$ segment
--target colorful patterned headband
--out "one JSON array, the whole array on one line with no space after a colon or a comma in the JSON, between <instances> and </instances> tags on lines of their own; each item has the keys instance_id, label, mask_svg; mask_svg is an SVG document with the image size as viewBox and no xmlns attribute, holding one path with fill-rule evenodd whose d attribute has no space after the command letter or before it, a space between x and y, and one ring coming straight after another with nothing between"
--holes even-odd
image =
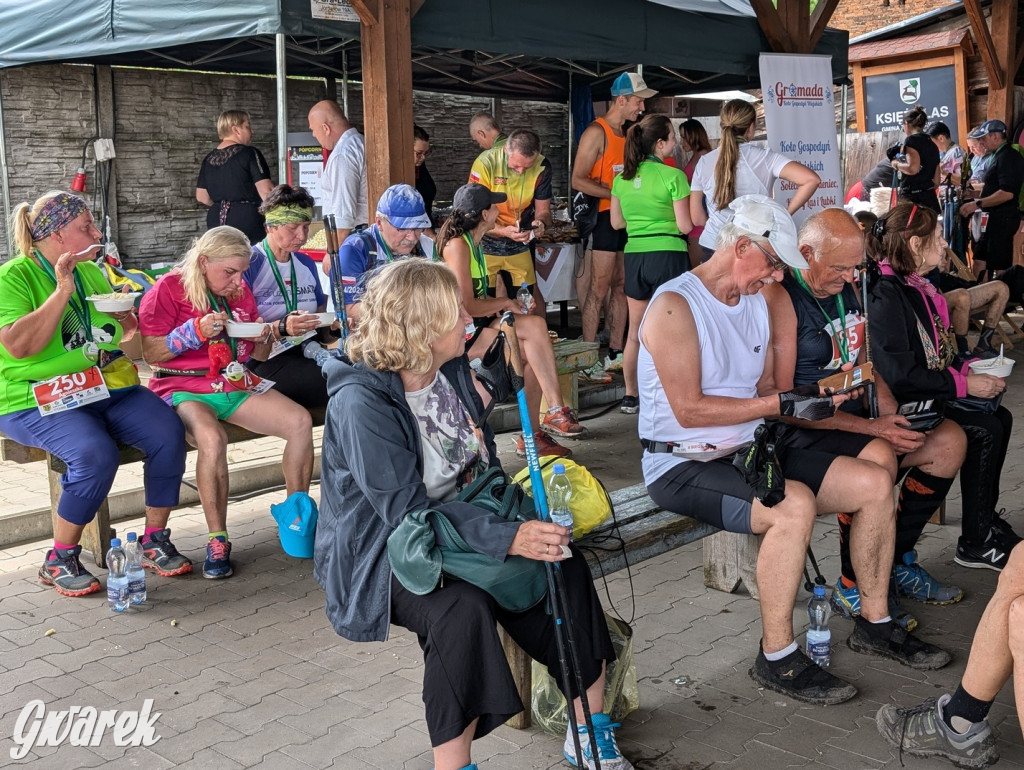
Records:
<instances>
[{"instance_id":1,"label":"colorful patterned headband","mask_svg":"<svg viewBox=\"0 0 1024 770\"><path fill-rule=\"evenodd\" d=\"M30 228L30 233L34 241L39 241L66 227L75 219L89 209L86 203L81 197L62 192L50 199L42 208Z\"/></svg>"},{"instance_id":2,"label":"colorful patterned headband","mask_svg":"<svg viewBox=\"0 0 1024 770\"><path fill-rule=\"evenodd\" d=\"M294 223L310 222L312 219L312 208L310 207L293 204L278 205L265 213L265 222L267 227L274 227Z\"/></svg>"}]
</instances>

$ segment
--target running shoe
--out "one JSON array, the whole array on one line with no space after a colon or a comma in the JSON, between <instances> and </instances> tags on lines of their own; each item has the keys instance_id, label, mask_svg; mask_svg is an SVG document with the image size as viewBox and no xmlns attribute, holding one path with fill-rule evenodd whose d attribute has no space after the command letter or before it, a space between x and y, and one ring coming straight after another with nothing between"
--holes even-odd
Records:
<instances>
[{"instance_id":1,"label":"running shoe","mask_svg":"<svg viewBox=\"0 0 1024 770\"><path fill-rule=\"evenodd\" d=\"M625 395L622 400L620 406L620 412L624 414L637 414L639 410L638 396Z\"/></svg>"},{"instance_id":2,"label":"running shoe","mask_svg":"<svg viewBox=\"0 0 1024 770\"><path fill-rule=\"evenodd\" d=\"M920 757L943 757L959 767L972 769L988 767L998 761L999 755L994 737L987 721L975 722L965 734L958 734L948 726L943 718L943 710L952 697L946 693L937 700L931 698L914 708L900 708L890 704L883 705L876 714L876 725L881 736L890 744L899 748L901 763L903 752Z\"/></svg>"},{"instance_id":3,"label":"running shoe","mask_svg":"<svg viewBox=\"0 0 1024 770\"><path fill-rule=\"evenodd\" d=\"M844 586L840 577L833 591L830 603L834 612L840 616L852 619L861 616L861 607L859 589L856 585L849 587ZM900 605L891 585L888 597L888 607L890 616L899 626L907 631L912 631L917 627L918 621Z\"/></svg>"},{"instance_id":4,"label":"running shoe","mask_svg":"<svg viewBox=\"0 0 1024 770\"><path fill-rule=\"evenodd\" d=\"M86 570L79 558L82 548L80 544L68 549L51 549L38 573L39 579L43 584L53 586L58 593L65 596L76 597L90 594L103 590L99 580Z\"/></svg>"},{"instance_id":5,"label":"running shoe","mask_svg":"<svg viewBox=\"0 0 1024 770\"><path fill-rule=\"evenodd\" d=\"M1004 544L1008 546L1010 550L1024 539L1016 533L1004 517L1005 512L1005 508L993 513L992 524L992 528Z\"/></svg>"},{"instance_id":6,"label":"running shoe","mask_svg":"<svg viewBox=\"0 0 1024 770\"><path fill-rule=\"evenodd\" d=\"M946 605L958 602L963 598L963 591L957 586L944 584L932 576L916 562L917 552L912 550L904 554L900 563L894 564L894 581L897 594L923 603L937 605Z\"/></svg>"},{"instance_id":7,"label":"running shoe","mask_svg":"<svg viewBox=\"0 0 1024 770\"><path fill-rule=\"evenodd\" d=\"M224 536L218 536L209 540L203 570L203 577L209 579L220 579L229 577L234 573L229 559L232 545Z\"/></svg>"},{"instance_id":8,"label":"running shoe","mask_svg":"<svg viewBox=\"0 0 1024 770\"><path fill-rule=\"evenodd\" d=\"M548 456L565 457L570 457L573 451L561 445L545 434L541 432L534 433L534 441L538 457ZM521 434L516 437L516 448L515 452L518 457L525 458L526 456L525 442Z\"/></svg>"},{"instance_id":9,"label":"running shoe","mask_svg":"<svg viewBox=\"0 0 1024 770\"><path fill-rule=\"evenodd\" d=\"M540 430L553 436L565 438L580 438L587 434L587 429L578 422L571 408L563 406L558 411L550 412L544 416L540 426Z\"/></svg>"},{"instance_id":10,"label":"running shoe","mask_svg":"<svg viewBox=\"0 0 1024 770\"><path fill-rule=\"evenodd\" d=\"M873 628L871 623L862 617L854 620L854 629L847 641L848 646L855 652L891 659L916 670L931 670L941 668L950 662L950 654L913 636L894 622L889 624L888 635L884 634L884 626Z\"/></svg>"},{"instance_id":11,"label":"running shoe","mask_svg":"<svg viewBox=\"0 0 1024 770\"><path fill-rule=\"evenodd\" d=\"M970 544L962 536L958 540L956 552L954 559L955 563L961 566L971 568L983 568L1001 572L1007 564L1012 546L1004 543L994 528L990 530L987 540L981 545Z\"/></svg>"},{"instance_id":12,"label":"running shoe","mask_svg":"<svg viewBox=\"0 0 1024 770\"><path fill-rule=\"evenodd\" d=\"M170 530L165 528L151 533L144 540L142 544L143 553L142 566L155 571L159 575L165 577L187 574L192 572L192 561L180 554L169 538Z\"/></svg>"},{"instance_id":13,"label":"running shoe","mask_svg":"<svg viewBox=\"0 0 1024 770\"><path fill-rule=\"evenodd\" d=\"M605 357L602 364L605 371L617 371L621 372L623 368L623 361L624 357L621 351L613 359L610 355Z\"/></svg>"},{"instance_id":14,"label":"running shoe","mask_svg":"<svg viewBox=\"0 0 1024 770\"><path fill-rule=\"evenodd\" d=\"M598 752L598 759L602 770L633 770L633 765L623 757L616 743L614 730L621 725L612 722L606 713L593 713L592 720ZM594 770L595 766L588 728L585 724L576 726L584 761L588 770ZM563 747L563 755L572 766L578 767L575 743L572 733L573 726L570 722L567 728L566 738Z\"/></svg>"},{"instance_id":15,"label":"running shoe","mask_svg":"<svg viewBox=\"0 0 1024 770\"><path fill-rule=\"evenodd\" d=\"M847 701L856 696L857 690L853 685L835 676L812 661L802 650L798 649L781 660L772 662L768 661L763 653L763 649L759 649L754 665L748 672L752 679L763 687L781 693L799 701L820 705L833 705Z\"/></svg>"},{"instance_id":16,"label":"running shoe","mask_svg":"<svg viewBox=\"0 0 1024 770\"><path fill-rule=\"evenodd\" d=\"M612 382L612 377L605 369L602 361L599 361L592 366L579 372L582 377L588 382L594 384L606 384Z\"/></svg>"}]
</instances>

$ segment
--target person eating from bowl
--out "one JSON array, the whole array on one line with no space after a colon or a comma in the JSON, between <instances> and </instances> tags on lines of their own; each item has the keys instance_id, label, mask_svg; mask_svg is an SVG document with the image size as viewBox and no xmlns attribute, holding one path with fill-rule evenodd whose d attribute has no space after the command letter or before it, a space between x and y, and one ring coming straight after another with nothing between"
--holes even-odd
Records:
<instances>
[{"instance_id":1,"label":"person eating from bowl","mask_svg":"<svg viewBox=\"0 0 1024 770\"><path fill-rule=\"evenodd\" d=\"M274 389L308 409L325 406L327 402L326 384L315 361L302 355L308 340L322 323L317 314L326 311L326 297L319 283L316 264L304 253L297 251L307 240L315 201L304 188L279 185L271 190L259 210L266 220L266 237L252 248L252 256L244 277L256 300L259 316L271 325L274 340L267 361L254 361L250 367L257 376L275 381Z\"/></svg>"},{"instance_id":2,"label":"person eating from bowl","mask_svg":"<svg viewBox=\"0 0 1024 770\"><path fill-rule=\"evenodd\" d=\"M119 311L100 310L88 297L110 293L110 287L99 268L91 260L96 256L101 235L83 198L56 191L14 208L11 228L17 255L0 267L0 432L23 445L41 448L67 464L54 525L54 541L38 573L40 581L66 596L83 596L101 590L101 584L80 562L82 532L106 499L119 464L119 442L136 447L145 453L146 528L143 536L144 566L165 576L191 572L191 562L179 554L170 540L167 524L171 508L177 504L185 457L184 428L172 411L147 389L141 387L137 368L117 347L138 325L131 305ZM91 400L87 394L97 387L102 390Z\"/></svg>"},{"instance_id":3,"label":"person eating from bowl","mask_svg":"<svg viewBox=\"0 0 1024 770\"><path fill-rule=\"evenodd\" d=\"M211 579L226 578L234 574L230 559L231 548L226 525L228 486L227 439L221 420L257 433L286 439L282 463L288 495L308 491L314 463L310 413L254 375L244 365L253 356L266 358L274 335L259 316L255 299L242 278L250 263L251 246L242 232L227 226L211 229L197 239L171 272L162 276L142 300L139 317L144 357L154 371L149 387L176 410L198 452L196 479L209 533L203 576Z\"/></svg>"}]
</instances>

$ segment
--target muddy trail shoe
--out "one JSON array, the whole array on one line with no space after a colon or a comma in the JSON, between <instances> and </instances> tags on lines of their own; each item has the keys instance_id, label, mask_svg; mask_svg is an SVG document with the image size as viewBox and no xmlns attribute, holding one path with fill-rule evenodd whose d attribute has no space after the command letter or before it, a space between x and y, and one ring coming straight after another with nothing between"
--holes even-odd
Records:
<instances>
[{"instance_id":1,"label":"muddy trail shoe","mask_svg":"<svg viewBox=\"0 0 1024 770\"><path fill-rule=\"evenodd\" d=\"M639 410L638 396L624 395L620 404L620 412L624 414L637 414Z\"/></svg>"},{"instance_id":2,"label":"muddy trail shoe","mask_svg":"<svg viewBox=\"0 0 1024 770\"><path fill-rule=\"evenodd\" d=\"M861 612L860 595L858 585L844 586L840 577L833 591L830 604L835 613L844 617L852 619L860 616ZM918 626L918 620L901 606L891 586L888 596L888 610L893 621L906 631L912 631Z\"/></svg>"},{"instance_id":3,"label":"muddy trail shoe","mask_svg":"<svg viewBox=\"0 0 1024 770\"><path fill-rule=\"evenodd\" d=\"M804 652L799 649L779 661L769 662L760 648L753 666L748 672L753 680L765 688L781 693L799 701L819 705L835 705L851 699L856 696L857 690L854 686L840 679L814 663Z\"/></svg>"},{"instance_id":4,"label":"muddy trail shoe","mask_svg":"<svg viewBox=\"0 0 1024 770\"><path fill-rule=\"evenodd\" d=\"M971 769L988 767L998 761L999 756L994 737L986 720L975 724L964 734L958 734L947 726L943 718L943 710L952 696L945 694L937 700L931 698L915 708L900 708L890 704L882 706L876 715L876 725L881 736L890 744L899 748L901 764L903 752L919 757L943 757L958 767Z\"/></svg>"},{"instance_id":5,"label":"muddy trail shoe","mask_svg":"<svg viewBox=\"0 0 1024 770\"><path fill-rule=\"evenodd\" d=\"M541 421L540 430L550 435L561 438L583 438L588 432L587 428L581 425L573 411L570 407L563 406L556 411L549 412Z\"/></svg>"},{"instance_id":6,"label":"muddy trail shoe","mask_svg":"<svg viewBox=\"0 0 1024 770\"><path fill-rule=\"evenodd\" d=\"M915 670L931 670L940 668L948 664L951 659L950 655L941 649L918 639L895 623L875 625L862 617L856 618L853 632L846 642L854 652L892 659Z\"/></svg>"},{"instance_id":7,"label":"muddy trail shoe","mask_svg":"<svg viewBox=\"0 0 1024 770\"><path fill-rule=\"evenodd\" d=\"M541 432L534 433L534 441L535 447L538 457L552 456L559 457L569 457L573 454L570 449L559 444L547 435ZM518 457L525 458L526 454L525 440L521 434L516 437L516 447L515 452Z\"/></svg>"},{"instance_id":8,"label":"muddy trail shoe","mask_svg":"<svg viewBox=\"0 0 1024 770\"><path fill-rule=\"evenodd\" d=\"M203 577L209 579L221 579L230 577L234 572L230 562L231 543L222 536L218 536L209 540L203 570Z\"/></svg>"},{"instance_id":9,"label":"muddy trail shoe","mask_svg":"<svg viewBox=\"0 0 1024 770\"><path fill-rule=\"evenodd\" d=\"M615 728L619 727L619 723L613 723L605 713L593 713L592 718L598 750L598 758L602 770L633 770L633 766L621 753L615 739ZM578 725L577 730L585 767L591 770L595 767L589 735L586 725ZM571 732L573 726L569 723L565 741L563 745L563 756L573 767L578 767L574 741Z\"/></svg>"},{"instance_id":10,"label":"muddy trail shoe","mask_svg":"<svg viewBox=\"0 0 1024 770\"><path fill-rule=\"evenodd\" d=\"M923 603L937 605L946 605L958 602L963 598L963 591L957 586L943 583L934 577L918 564L916 551L910 551L903 555L901 562L894 565L894 581L896 590L899 596L907 597Z\"/></svg>"},{"instance_id":11,"label":"muddy trail shoe","mask_svg":"<svg viewBox=\"0 0 1024 770\"><path fill-rule=\"evenodd\" d=\"M70 597L84 596L102 590L102 585L81 563L79 558L82 548L79 544L69 549L51 549L38 573L39 579L43 584L53 586L59 594Z\"/></svg>"}]
</instances>

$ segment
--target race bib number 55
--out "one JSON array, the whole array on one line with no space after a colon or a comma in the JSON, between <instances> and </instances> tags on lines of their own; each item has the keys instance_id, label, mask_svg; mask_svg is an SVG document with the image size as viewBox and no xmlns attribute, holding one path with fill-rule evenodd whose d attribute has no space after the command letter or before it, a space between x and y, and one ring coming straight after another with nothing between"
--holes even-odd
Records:
<instances>
[{"instance_id":1,"label":"race bib number 55","mask_svg":"<svg viewBox=\"0 0 1024 770\"><path fill-rule=\"evenodd\" d=\"M83 371L59 376L33 385L33 394L40 414L46 416L63 412L80 407L86 404L109 398L109 392L98 367L93 366Z\"/></svg>"}]
</instances>

